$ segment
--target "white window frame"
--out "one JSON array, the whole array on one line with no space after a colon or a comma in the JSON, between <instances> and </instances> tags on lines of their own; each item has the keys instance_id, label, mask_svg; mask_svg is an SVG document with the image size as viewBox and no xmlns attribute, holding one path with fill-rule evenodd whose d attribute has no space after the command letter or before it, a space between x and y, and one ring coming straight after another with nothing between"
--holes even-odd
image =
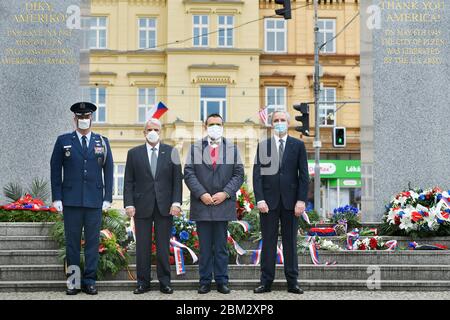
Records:
<instances>
[{"instance_id":1,"label":"white window frame","mask_svg":"<svg viewBox=\"0 0 450 320\"><path fill-rule=\"evenodd\" d=\"M336 120L335 116L336 106L336 102L335 104L337 91L335 87L324 87L321 91L320 99L319 104L319 122L321 127L331 127L335 126ZM328 93L330 90L334 92L334 97L332 102L325 102L331 99L328 99ZM333 111L333 119L328 119L327 122L329 123L324 123L328 114L329 109ZM322 97L322 93L323 91L323 95Z\"/></svg>"},{"instance_id":2,"label":"white window frame","mask_svg":"<svg viewBox=\"0 0 450 320\"><path fill-rule=\"evenodd\" d=\"M157 41L157 18L153 17L139 17L138 20L138 48L141 49L145 49L152 50L156 49ZM145 32L145 45L143 48L141 45L141 31ZM153 31L155 36L154 38L154 42L155 46L151 47L150 44L150 35ZM152 20L156 23L154 27L150 27L150 20ZM141 27L141 20L145 20L145 27Z\"/></svg>"},{"instance_id":3,"label":"white window frame","mask_svg":"<svg viewBox=\"0 0 450 320\"><path fill-rule=\"evenodd\" d=\"M266 18L264 21L264 48L265 52L274 53L287 53L287 25L286 20L282 19L274 18ZM277 38L276 34L280 32L284 32L284 50L277 50L277 44L276 40ZM269 50L268 47L268 34L269 32L273 32L275 33L274 42L275 40L274 46L274 50ZM284 25L284 28L282 29L277 28L276 25L278 21L282 21ZM275 27L273 28L268 28L268 23L269 21L273 21Z\"/></svg>"},{"instance_id":4,"label":"white window frame","mask_svg":"<svg viewBox=\"0 0 450 320\"><path fill-rule=\"evenodd\" d=\"M232 15L219 15L217 20L218 24L218 30L219 30L217 37L217 46L223 48L230 48L234 47L234 23L235 17ZM220 32L222 29L223 31L223 36L224 44L220 44L221 37ZM220 18L223 17L224 19L224 24L220 24ZM229 23L228 25L228 21L227 21L230 16L232 20L230 25ZM231 43L227 42L231 37ZM230 34L231 32L231 36L229 36Z\"/></svg>"},{"instance_id":5,"label":"white window frame","mask_svg":"<svg viewBox=\"0 0 450 320\"><path fill-rule=\"evenodd\" d=\"M200 113L199 117L201 121L205 121L208 114L208 110L207 105L208 102L218 102L220 106L220 110L219 113L222 117L224 121L226 121L227 115L227 87L225 86L210 86L206 85L204 86L200 86L199 88L200 104ZM201 94L201 91L202 87L223 87L225 90L225 97L223 98L203 98ZM205 117L206 118L202 119L202 112Z\"/></svg>"},{"instance_id":6,"label":"white window frame","mask_svg":"<svg viewBox=\"0 0 450 320\"><path fill-rule=\"evenodd\" d=\"M156 105L157 89L153 87L142 87L137 89L137 106L138 104L137 113L137 122L142 124L145 123L147 117L147 113ZM154 91L154 100L153 104L150 104L149 99L149 93L150 91ZM145 110L145 117L144 121L141 121L140 117L139 117L141 108ZM140 96L141 90L144 90L144 100L145 100L143 104L140 103Z\"/></svg>"},{"instance_id":7,"label":"white window frame","mask_svg":"<svg viewBox=\"0 0 450 320\"><path fill-rule=\"evenodd\" d=\"M268 107L267 111L269 116L273 111L278 110L282 110L286 111L287 109L287 89L286 87L278 86L269 86L265 87L265 106ZM269 105L269 91L271 90L275 90L275 101L279 101L280 97L282 96L284 100L284 104L279 104ZM282 90L282 95L278 95L279 90Z\"/></svg>"},{"instance_id":8,"label":"white window frame","mask_svg":"<svg viewBox=\"0 0 450 320\"><path fill-rule=\"evenodd\" d=\"M336 36L336 19L332 19L329 18L325 19L319 19L319 22L323 22L323 24L324 28L319 28L319 44L321 45L327 41L327 34L331 34L333 38ZM327 53L331 54L336 53L336 39L333 39L332 46L333 44L333 50L328 51L327 49L327 45L324 46L321 51L323 53ZM327 21L328 22L332 22L334 27L330 29L326 28Z\"/></svg>"},{"instance_id":9,"label":"white window frame","mask_svg":"<svg viewBox=\"0 0 450 320\"><path fill-rule=\"evenodd\" d=\"M91 87L90 90L95 90L95 100L90 102L93 103L97 106L97 110L92 115L92 122L95 123L106 123L107 121L107 91L106 87ZM105 102L100 104L99 100L100 94L100 90L104 90ZM104 111L105 118L103 121L99 121L99 112L102 108ZM90 91L90 95L91 97L91 93Z\"/></svg>"},{"instance_id":10,"label":"white window frame","mask_svg":"<svg viewBox=\"0 0 450 320\"><path fill-rule=\"evenodd\" d=\"M106 16L92 16L94 17L90 17L90 30L89 43L90 41L92 32L95 32L95 38L96 42L95 46L90 46L90 49L107 49L108 47L108 17ZM99 36L102 31L106 32L105 33L105 46L100 46L100 36ZM105 26L100 26L100 19L105 19ZM93 20L95 20L95 26L91 25Z\"/></svg>"},{"instance_id":11,"label":"white window frame","mask_svg":"<svg viewBox=\"0 0 450 320\"><path fill-rule=\"evenodd\" d=\"M194 15L192 16L193 28L192 30L193 34L193 46L196 47L208 47L209 45L209 15ZM194 23L195 17L199 17L199 24ZM203 17L207 17L207 23L203 25ZM198 37L195 37L195 31L197 28L199 32ZM202 44L204 38L206 38L206 44ZM194 43L198 40L198 44ZM206 33L205 30L202 30L206 28Z\"/></svg>"},{"instance_id":12,"label":"white window frame","mask_svg":"<svg viewBox=\"0 0 450 320\"><path fill-rule=\"evenodd\" d=\"M124 186L125 180L124 182L125 168L126 164L124 163L114 163L114 181L113 186L114 184L113 193L113 198L116 199L123 199L123 187L120 191L122 194L119 194L119 183L119 179L122 179L123 183L122 182L122 187ZM119 166L122 166L123 168L123 173L119 173Z\"/></svg>"}]
</instances>

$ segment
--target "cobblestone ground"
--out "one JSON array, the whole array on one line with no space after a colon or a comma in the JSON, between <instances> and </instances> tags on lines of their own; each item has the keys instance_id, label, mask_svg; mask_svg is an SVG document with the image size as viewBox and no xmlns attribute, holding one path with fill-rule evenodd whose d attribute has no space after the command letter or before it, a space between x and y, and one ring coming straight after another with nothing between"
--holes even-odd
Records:
<instances>
[{"instance_id":1,"label":"cobblestone ground","mask_svg":"<svg viewBox=\"0 0 450 320\"><path fill-rule=\"evenodd\" d=\"M148 293L140 295L135 295L131 292L123 291L102 291L96 296L89 296L83 293L73 296L66 296L64 292L45 292L23 293L0 293L0 300L205 300L272 300L373 300L386 300L391 299L412 300L416 299L425 300L450 300L449 292L429 292L373 291L330 291L326 292L320 291L310 291L306 292L302 295L296 295L283 291L274 291L270 293L255 295L251 290L242 290L234 291L229 295L224 295L214 292L204 295L200 295L193 291L182 291L178 290L171 295L166 295L162 294L158 291L152 291Z\"/></svg>"}]
</instances>

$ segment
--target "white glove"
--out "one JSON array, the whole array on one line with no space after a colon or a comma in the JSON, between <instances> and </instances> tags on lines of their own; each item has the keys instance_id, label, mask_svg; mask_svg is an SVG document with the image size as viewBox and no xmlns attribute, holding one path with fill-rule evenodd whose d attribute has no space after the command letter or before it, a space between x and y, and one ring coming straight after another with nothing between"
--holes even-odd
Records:
<instances>
[{"instance_id":1,"label":"white glove","mask_svg":"<svg viewBox=\"0 0 450 320\"><path fill-rule=\"evenodd\" d=\"M106 211L107 210L111 207L111 203L107 201L104 201L102 207L102 211Z\"/></svg>"},{"instance_id":2,"label":"white glove","mask_svg":"<svg viewBox=\"0 0 450 320\"><path fill-rule=\"evenodd\" d=\"M62 201L58 200L56 201L54 201L52 205L58 212L62 212L63 210L63 206Z\"/></svg>"}]
</instances>

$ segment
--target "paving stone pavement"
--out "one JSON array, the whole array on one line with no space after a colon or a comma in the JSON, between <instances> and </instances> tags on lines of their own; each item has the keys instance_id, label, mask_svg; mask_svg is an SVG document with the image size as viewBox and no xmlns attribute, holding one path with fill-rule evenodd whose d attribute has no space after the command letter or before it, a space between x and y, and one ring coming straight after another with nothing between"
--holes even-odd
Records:
<instances>
[{"instance_id":1,"label":"paving stone pavement","mask_svg":"<svg viewBox=\"0 0 450 320\"><path fill-rule=\"evenodd\" d=\"M297 295L282 291L273 291L270 293L255 295L251 290L238 290L234 291L229 295L225 295L212 291L208 294L204 295L200 295L193 291L176 290L173 295L167 295L163 294L158 291L152 291L148 293L140 295L135 295L131 292L125 291L102 291L96 296L89 296L83 293L73 296L66 296L64 292L38 292L16 293L0 293L0 300L226 300L232 301L235 300L388 300L392 299L407 300L450 300L450 296L449 292L429 292L375 291L312 291L306 292L302 295Z\"/></svg>"}]
</instances>

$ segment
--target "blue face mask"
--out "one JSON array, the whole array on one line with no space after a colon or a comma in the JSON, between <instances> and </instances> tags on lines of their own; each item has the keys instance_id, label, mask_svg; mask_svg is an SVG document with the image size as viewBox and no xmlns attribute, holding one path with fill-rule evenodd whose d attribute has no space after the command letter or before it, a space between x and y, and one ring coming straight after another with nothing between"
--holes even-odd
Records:
<instances>
[{"instance_id":1,"label":"blue face mask","mask_svg":"<svg viewBox=\"0 0 450 320\"><path fill-rule=\"evenodd\" d=\"M277 134L282 134L286 132L287 130L287 123L285 122L279 122L274 125L274 129Z\"/></svg>"}]
</instances>

